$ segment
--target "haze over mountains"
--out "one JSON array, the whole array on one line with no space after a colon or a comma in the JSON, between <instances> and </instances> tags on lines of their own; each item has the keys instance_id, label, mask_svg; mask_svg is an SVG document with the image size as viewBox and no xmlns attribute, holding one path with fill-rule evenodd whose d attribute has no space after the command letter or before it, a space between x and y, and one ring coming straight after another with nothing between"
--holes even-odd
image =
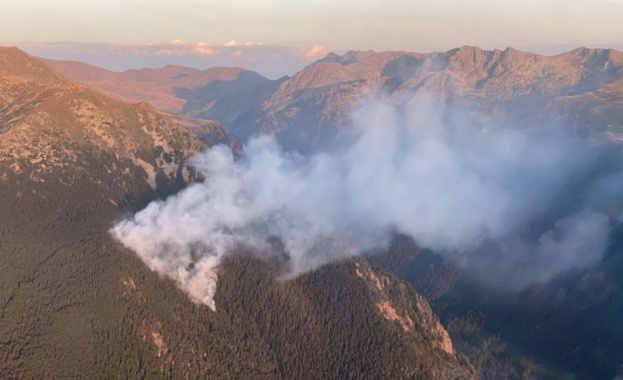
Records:
<instances>
[{"instance_id":1,"label":"haze over mountains","mask_svg":"<svg viewBox=\"0 0 623 380\"><path fill-rule=\"evenodd\" d=\"M510 49L490 51L464 47L438 53L352 51L343 55L330 54L291 76L272 81L244 68L191 69L178 66L113 72L76 62L40 60L15 49L0 48L0 207L15 218L1 218L0 265L10 269L1 281L0 372L1 378L70 377L85 373L88 377L213 378L565 378L612 378L623 361L623 331L618 322L623 314L621 226L620 151L615 144L623 131L623 52L583 48L555 56L542 56ZM223 176L188 164L192 155L208 150L199 160L230 153L227 167L237 173L275 161L275 170L257 172L258 185L281 175L290 186L293 172L309 190L320 185L322 191L302 193L300 200L319 199L344 186L349 170L364 174L345 198L326 199L334 228L366 222L394 228L374 256L318 262L326 265L285 281L291 258L286 235L272 229L268 256L248 244L231 244L216 271L206 272L215 287L213 310L191 301L183 291L188 273L197 274L203 247L193 244L171 272L158 271L175 281L157 275L107 233L114 223L185 188L160 206L182 200ZM565 245L555 253L576 252L585 262L551 256L557 270L541 273L510 292L484 285L481 280L492 271L504 280L506 272L488 264L499 261L495 238L471 248L482 257L490 256L487 266L443 251L449 247L430 244L395 221L387 222L381 211L350 215L349 206L360 192L404 188L402 196L379 193L375 204L407 213L407 225L429 227L434 216L453 223L452 210L460 211L462 199L475 200L463 189L504 189L519 210L543 210L514 236L500 235L515 245L524 236L543 236L546 244L566 236L568 216L598 216L599 245L592 238L590 224L579 224L585 244ZM463 140L466 134L440 136L395 128L403 116L422 105L433 106L439 131L475 130L485 136L474 146ZM481 222L494 231L502 221L485 212L503 191L483 194L483 203L456 220ZM546 132L517 146L504 130ZM150 267L157 271L176 249L163 244ZM411 203L413 186L390 186L403 181L428 191L432 197ZM364 100L378 96L392 112L383 114ZM177 220L181 232L192 234L190 213ZM504 142L517 149L517 164L501 153ZM233 224L216 223L224 234L236 234L240 219ZM266 209L283 195L268 185ZM446 148L447 155L418 155L430 146ZM357 119L368 127L369 135L352 135ZM447 214L426 208L431 204L454 205ZM436 164L422 177L415 161ZM457 229L440 229L446 242L457 236ZM276 140L257 145L256 135L276 136ZM270 215L269 222L291 211L291 206ZM157 243L166 235L159 229L148 240ZM607 145L607 150L586 148L595 141ZM355 140L345 160L337 154ZM419 205L418 220L411 218L412 204ZM323 215L317 204L312 202L311 215ZM203 209L191 202L190 212L202 213ZM159 213L149 219L161 228ZM539 249L525 248L530 255L539 255ZM316 169L323 175L305 177Z\"/></svg>"}]
</instances>

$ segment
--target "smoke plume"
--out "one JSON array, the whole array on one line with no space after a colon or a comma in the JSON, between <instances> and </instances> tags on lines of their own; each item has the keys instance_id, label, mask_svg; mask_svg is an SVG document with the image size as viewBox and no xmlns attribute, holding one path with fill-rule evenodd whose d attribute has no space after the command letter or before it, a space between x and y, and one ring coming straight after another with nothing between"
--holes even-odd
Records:
<instances>
[{"instance_id":1,"label":"smoke plume","mask_svg":"<svg viewBox=\"0 0 623 380\"><path fill-rule=\"evenodd\" d=\"M261 252L269 252L274 239L280 240L288 257L289 268L294 275L386 244L392 233L407 234L420 245L440 252L472 269L485 280L501 281L510 287L520 287L570 269L587 267L599 261L606 247L614 206L619 200L623 179L618 151L607 144L578 139L566 134L559 128L519 129L509 125L486 129L475 128L467 115L443 108L427 107L402 112L382 102L370 102L355 113L346 141L333 150L305 157L283 150L274 138L257 136L248 143L243 157L237 160L226 146L217 146L194 158L192 165L207 178L164 200L151 203L148 207L113 227L112 232L126 247L136 252L151 269L176 281L195 301L207 304L214 309L215 273L222 258L241 244Z\"/></svg>"}]
</instances>

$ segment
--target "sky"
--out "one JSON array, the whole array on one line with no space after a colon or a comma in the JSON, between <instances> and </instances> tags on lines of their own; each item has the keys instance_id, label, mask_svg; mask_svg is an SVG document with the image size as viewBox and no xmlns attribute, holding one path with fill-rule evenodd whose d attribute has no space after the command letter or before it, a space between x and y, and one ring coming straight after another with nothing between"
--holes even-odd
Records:
<instances>
[{"instance_id":1,"label":"sky","mask_svg":"<svg viewBox=\"0 0 623 380\"><path fill-rule=\"evenodd\" d=\"M143 63L153 66L164 60L156 52L141 51L138 47L176 45L178 49L184 43L190 46L190 54L172 53L174 63L187 61L194 66L215 62L250 64L260 67L259 61L270 62L280 67L273 74L318 58L330 51L341 52L349 50L393 50L426 51L444 50L463 45L471 45L489 49L509 46L545 53L553 53L579 46L623 47L623 0L468 0L360 0L356 2L344 0L213 0L1 0L0 45L15 45L33 53L55 58L89 58L113 69L124 69L121 56L130 54L130 46L138 50L132 55L144 58L131 60L126 65ZM124 54L96 51L111 46L124 47ZM251 45L255 54L245 55Z\"/></svg>"}]
</instances>

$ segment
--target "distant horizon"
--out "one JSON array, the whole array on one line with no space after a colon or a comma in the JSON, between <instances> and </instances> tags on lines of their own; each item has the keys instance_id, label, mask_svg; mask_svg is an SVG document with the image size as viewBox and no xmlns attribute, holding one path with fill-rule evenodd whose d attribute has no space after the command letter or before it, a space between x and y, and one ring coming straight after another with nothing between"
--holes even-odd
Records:
<instances>
[{"instance_id":1,"label":"distant horizon","mask_svg":"<svg viewBox=\"0 0 623 380\"><path fill-rule=\"evenodd\" d=\"M117 71L129 68L158 66L166 61L162 58L168 56L170 61L193 67L241 65L273 78L290 74L331 51L339 52L354 50L433 52L468 45L491 49L509 46L542 54L552 54L578 46L596 47L623 46L623 0L509 0L502 2L479 0L460 2L448 0L362 0L355 5L345 0L304 0L296 2L285 0L238 0L218 1L180 0L173 2L162 0L50 0L45 2L5 0L0 5L0 12L8 17L0 25L0 44L21 46L24 50L49 58L79 60Z\"/></svg>"},{"instance_id":2,"label":"distant horizon","mask_svg":"<svg viewBox=\"0 0 623 380\"><path fill-rule=\"evenodd\" d=\"M307 65L331 53L342 55L350 51L372 51L376 52L397 51L424 53L444 52L465 46L475 47L486 51L512 49L548 56L560 54L584 47L591 49L603 48L623 51L623 43L586 45L572 44L497 46L486 47L470 44L451 47L423 47L414 50L396 49L332 49L319 45L306 48L298 48L260 44L235 44L211 45L200 43L174 42L169 43L141 45L129 44L70 42L29 43L12 45L30 54L41 58L65 61L74 61L84 63L111 71L120 72L136 69L153 68L160 68L170 65L181 66L203 70L213 67L239 67L256 72L270 79L276 79L296 73Z\"/></svg>"},{"instance_id":3,"label":"distant horizon","mask_svg":"<svg viewBox=\"0 0 623 380\"><path fill-rule=\"evenodd\" d=\"M259 43L292 48L304 46L324 45L336 50L361 49L413 50L418 46L461 46L468 43L478 46L522 46L568 44L589 45L623 43L623 0L509 0L502 2L487 0L473 0L469 2L457 2L449 0L364 0L354 5L346 0L305 0L294 3L286 0L265 0L260 2L247 0L210 1L180 0L173 2L162 0L112 0L104 2L92 0L51 0L44 2L4 0L0 6L0 11L8 16L0 26L0 44L15 43L41 43L49 41L73 41L138 45L161 44L175 40L225 44L231 41Z\"/></svg>"}]
</instances>

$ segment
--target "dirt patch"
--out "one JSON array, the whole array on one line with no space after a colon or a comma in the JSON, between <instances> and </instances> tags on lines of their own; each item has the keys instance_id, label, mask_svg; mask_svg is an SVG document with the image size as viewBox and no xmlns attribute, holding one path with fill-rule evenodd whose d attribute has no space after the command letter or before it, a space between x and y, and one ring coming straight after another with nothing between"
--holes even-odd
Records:
<instances>
[{"instance_id":1,"label":"dirt patch","mask_svg":"<svg viewBox=\"0 0 623 380\"><path fill-rule=\"evenodd\" d=\"M434 326L435 333L440 337L440 343L439 345L442 350L451 355L454 355L455 353L450 336L444 327L438 322Z\"/></svg>"},{"instance_id":2,"label":"dirt patch","mask_svg":"<svg viewBox=\"0 0 623 380\"><path fill-rule=\"evenodd\" d=\"M412 331L414 325L413 321L408 315L404 317L400 316L396 310L393 306L390 301L384 300L376 304L377 307L381 313L386 319L396 321L400 324L401 328L406 332Z\"/></svg>"},{"instance_id":3,"label":"dirt patch","mask_svg":"<svg viewBox=\"0 0 623 380\"><path fill-rule=\"evenodd\" d=\"M154 346L156 350L156 354L159 359L166 355L169 351L168 347L162 333L162 327L160 322L156 322L148 325L144 320L141 327L141 334L144 341L150 339Z\"/></svg>"},{"instance_id":4,"label":"dirt patch","mask_svg":"<svg viewBox=\"0 0 623 380\"><path fill-rule=\"evenodd\" d=\"M151 333L152 340L154 344L157 349L157 355L159 358L166 354L168 352L168 348L160 332L154 329Z\"/></svg>"}]
</instances>

